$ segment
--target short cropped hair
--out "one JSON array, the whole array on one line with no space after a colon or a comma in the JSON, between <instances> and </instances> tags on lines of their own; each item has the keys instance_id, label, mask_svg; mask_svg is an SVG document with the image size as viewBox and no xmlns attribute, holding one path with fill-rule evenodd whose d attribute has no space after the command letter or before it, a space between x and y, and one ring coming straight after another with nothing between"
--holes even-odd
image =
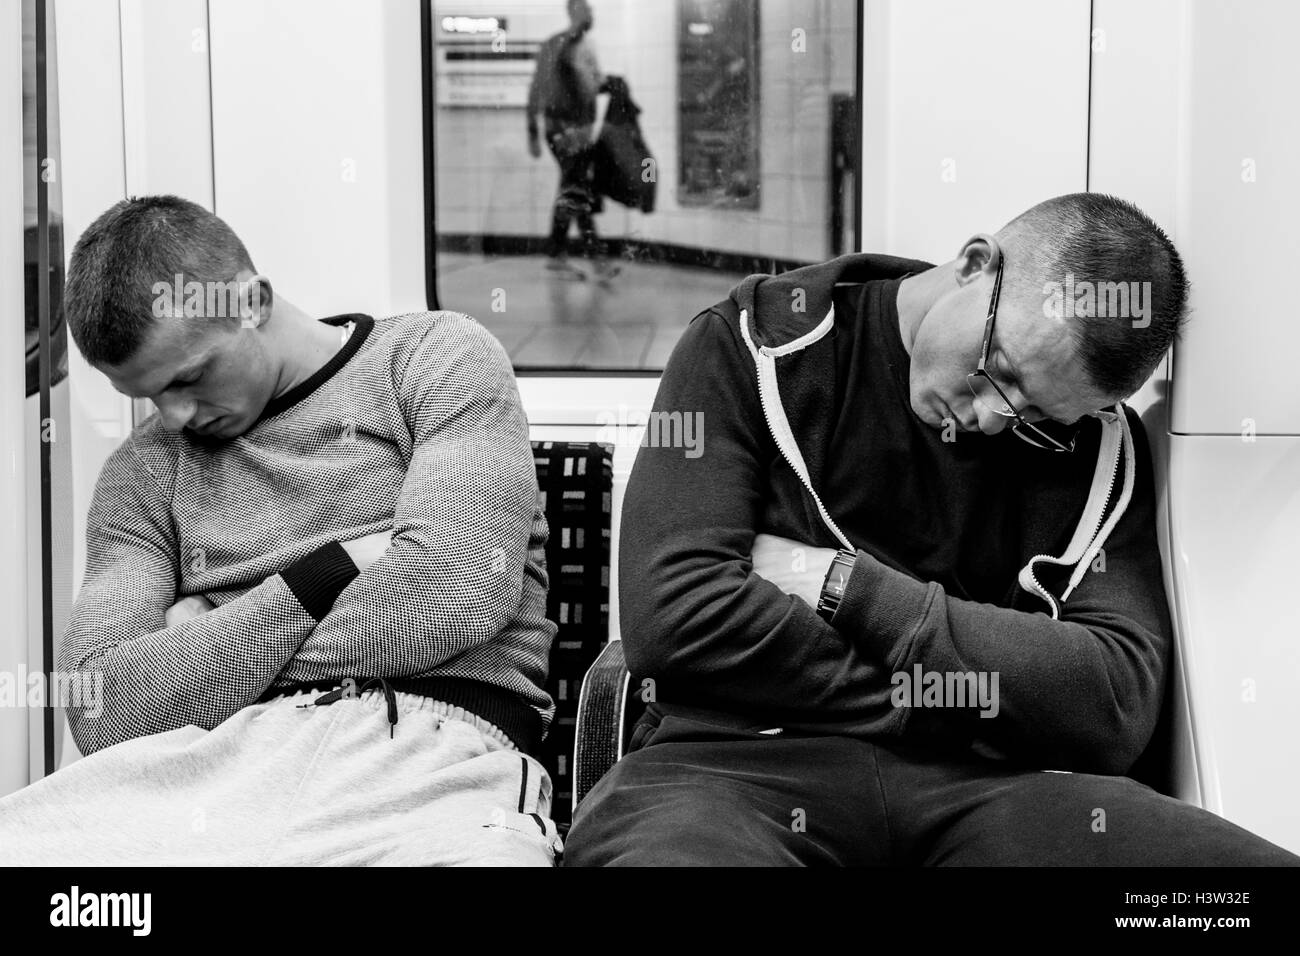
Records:
<instances>
[{"instance_id":1,"label":"short cropped hair","mask_svg":"<svg viewBox=\"0 0 1300 956\"><path fill-rule=\"evenodd\" d=\"M245 246L225 222L198 204L173 195L126 198L106 211L83 233L70 258L64 301L67 324L76 344L90 364L117 366L129 360L145 342L156 319L154 285L164 283L170 288L178 275L182 283L231 283L241 270L256 272Z\"/></svg>"},{"instance_id":2,"label":"short cropped hair","mask_svg":"<svg viewBox=\"0 0 1300 956\"><path fill-rule=\"evenodd\" d=\"M1187 318L1188 282L1180 255L1163 229L1132 203L1106 194L1074 193L1043 201L1012 220L998 234L1008 252L1008 270L1026 270L1020 274L1030 283L1022 291L1044 305L1050 294L1078 290L1080 309L1072 302L1066 303L1067 328L1078 359L1088 379L1106 397L1128 398L1142 386L1180 335ZM1086 306L1090 303L1129 303L1130 309L1117 310ZM1134 318L1132 305L1143 302L1141 318ZM1093 301L1083 296L1096 292Z\"/></svg>"}]
</instances>

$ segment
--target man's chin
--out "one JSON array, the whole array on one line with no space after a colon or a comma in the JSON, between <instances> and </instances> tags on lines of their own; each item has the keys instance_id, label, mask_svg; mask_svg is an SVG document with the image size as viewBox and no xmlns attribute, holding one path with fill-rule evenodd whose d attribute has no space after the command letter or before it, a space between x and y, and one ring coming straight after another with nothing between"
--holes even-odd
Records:
<instances>
[{"instance_id":1,"label":"man's chin","mask_svg":"<svg viewBox=\"0 0 1300 956\"><path fill-rule=\"evenodd\" d=\"M217 444L237 438L245 430L242 426L243 419L234 415L227 415L212 423L203 430L186 429L187 433L200 443L207 444Z\"/></svg>"},{"instance_id":2,"label":"man's chin","mask_svg":"<svg viewBox=\"0 0 1300 956\"><path fill-rule=\"evenodd\" d=\"M942 405L943 411L942 426L946 427L948 421L952 421L959 432L966 432L979 431L978 427L967 426L963 421L951 407L945 404Z\"/></svg>"},{"instance_id":3,"label":"man's chin","mask_svg":"<svg viewBox=\"0 0 1300 956\"><path fill-rule=\"evenodd\" d=\"M912 410L914 415L926 426L935 429L940 429L944 427L945 406L937 398L918 405L913 403Z\"/></svg>"},{"instance_id":4,"label":"man's chin","mask_svg":"<svg viewBox=\"0 0 1300 956\"><path fill-rule=\"evenodd\" d=\"M913 406L913 414L927 426L936 430L942 430L948 428L950 424L959 432L974 432L979 431L978 426L972 427L966 426L958 415L941 399L935 397L918 407Z\"/></svg>"}]
</instances>

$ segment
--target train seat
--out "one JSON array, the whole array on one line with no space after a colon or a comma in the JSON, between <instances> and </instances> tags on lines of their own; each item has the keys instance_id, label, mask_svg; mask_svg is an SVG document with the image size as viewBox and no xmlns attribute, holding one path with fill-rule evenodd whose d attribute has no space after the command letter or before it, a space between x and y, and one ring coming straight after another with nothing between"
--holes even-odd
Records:
<instances>
[{"instance_id":1,"label":"train seat","mask_svg":"<svg viewBox=\"0 0 1300 956\"><path fill-rule=\"evenodd\" d=\"M542 507L550 530L545 551L548 577L547 617L557 625L547 677L547 689L557 707L538 758L548 770L552 781L552 817L562 831L568 827L572 804L573 757L577 727L579 692L585 676L609 638L609 618L613 496L613 445L594 441L532 440Z\"/></svg>"}]
</instances>

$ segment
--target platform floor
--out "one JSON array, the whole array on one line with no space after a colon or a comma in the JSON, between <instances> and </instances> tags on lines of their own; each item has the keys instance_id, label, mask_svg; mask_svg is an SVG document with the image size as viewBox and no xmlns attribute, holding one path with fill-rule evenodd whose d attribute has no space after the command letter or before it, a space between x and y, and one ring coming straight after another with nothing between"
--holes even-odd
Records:
<instances>
[{"instance_id":1,"label":"platform floor","mask_svg":"<svg viewBox=\"0 0 1300 956\"><path fill-rule=\"evenodd\" d=\"M621 271L611 279L597 281L592 263L578 258L570 260L587 278L565 278L547 269L543 256L489 256L439 251L437 260L438 306L467 313L485 325L503 343L516 369L553 368L662 370L681 332L697 313L723 299L743 275L662 263L620 262Z\"/></svg>"}]
</instances>

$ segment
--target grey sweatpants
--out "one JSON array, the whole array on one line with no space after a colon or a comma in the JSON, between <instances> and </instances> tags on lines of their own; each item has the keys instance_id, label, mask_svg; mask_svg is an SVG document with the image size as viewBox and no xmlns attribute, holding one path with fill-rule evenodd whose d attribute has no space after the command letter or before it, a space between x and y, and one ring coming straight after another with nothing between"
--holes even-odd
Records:
<instances>
[{"instance_id":1,"label":"grey sweatpants","mask_svg":"<svg viewBox=\"0 0 1300 956\"><path fill-rule=\"evenodd\" d=\"M493 725L448 704L397 692L398 719L391 738L385 698L377 689L324 706L303 707L324 692L302 692L247 707L210 731L193 726L128 741L88 756L0 800L0 865L553 865L561 843L549 815L552 782L538 761L520 752Z\"/></svg>"}]
</instances>

